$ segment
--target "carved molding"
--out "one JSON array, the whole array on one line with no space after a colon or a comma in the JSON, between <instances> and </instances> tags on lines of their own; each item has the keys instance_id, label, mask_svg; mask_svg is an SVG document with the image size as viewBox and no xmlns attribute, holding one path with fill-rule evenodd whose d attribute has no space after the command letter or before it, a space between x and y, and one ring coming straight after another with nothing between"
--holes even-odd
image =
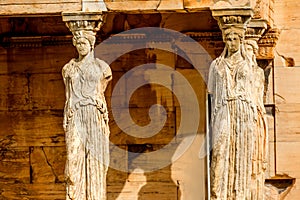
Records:
<instances>
[{"instance_id":1,"label":"carved molding","mask_svg":"<svg viewBox=\"0 0 300 200\"><path fill-rule=\"evenodd\" d=\"M219 27L223 32L223 30L234 26L235 27L246 29L249 22L253 14L253 10L249 7L243 7L241 8L226 8L212 9L212 15L218 22Z\"/></svg>"},{"instance_id":2,"label":"carved molding","mask_svg":"<svg viewBox=\"0 0 300 200\"><path fill-rule=\"evenodd\" d=\"M72 43L72 36L70 35L66 36L44 36L24 37L4 37L2 41L2 46L6 48L34 48L46 46L60 46L71 45Z\"/></svg>"},{"instance_id":3,"label":"carved molding","mask_svg":"<svg viewBox=\"0 0 300 200\"><path fill-rule=\"evenodd\" d=\"M259 41L266 30L267 28L267 21L262 19L251 19L250 23L248 25L245 35L245 40L252 40L258 48L258 49L256 52L255 50L256 58L260 56L259 55L260 50L259 49L263 47L258 46L258 40Z\"/></svg>"},{"instance_id":4,"label":"carved molding","mask_svg":"<svg viewBox=\"0 0 300 200\"><path fill-rule=\"evenodd\" d=\"M66 24L66 25L72 33L74 35L75 35L80 31L88 31L93 32L95 36L97 31L99 31L104 21L104 16L102 12L84 12L80 11L82 12L63 12L62 15L62 19Z\"/></svg>"},{"instance_id":5,"label":"carved molding","mask_svg":"<svg viewBox=\"0 0 300 200\"><path fill-rule=\"evenodd\" d=\"M263 34L263 37L259 40L259 44L263 46L274 46L276 45L279 38L280 33L279 29L275 28L271 29L270 28L264 36Z\"/></svg>"},{"instance_id":6,"label":"carved molding","mask_svg":"<svg viewBox=\"0 0 300 200\"><path fill-rule=\"evenodd\" d=\"M258 52L257 59L273 59L274 57L274 49L276 45L279 38L280 33L279 29L275 28L273 29L269 29L261 38L258 42L259 48Z\"/></svg>"},{"instance_id":7,"label":"carved molding","mask_svg":"<svg viewBox=\"0 0 300 200\"><path fill-rule=\"evenodd\" d=\"M16 47L25 48L32 48L46 46L57 46L72 45L72 35L68 35L66 36L45 36L23 37L4 37L2 41L2 46L6 48L18 48ZM198 42L217 42L222 43L222 36L221 32L187 32L185 34L193 39ZM145 41L149 41L146 34L119 34L114 36L113 44L132 43L139 42L143 42L143 38ZM153 39L157 42L164 41L168 41L172 39L172 38L165 36L160 35L156 35ZM101 42L101 38L97 38L97 43ZM181 41L184 42L184 38L180 38Z\"/></svg>"},{"instance_id":8,"label":"carved molding","mask_svg":"<svg viewBox=\"0 0 300 200\"><path fill-rule=\"evenodd\" d=\"M267 29L270 22L263 18L259 19L253 19L250 21L251 17L253 17L253 10L250 8L224 8L220 9L212 9L212 15L218 22L219 28L223 31L230 27L236 27L240 29L248 27L245 33L245 39L252 39L258 42L259 49L256 55L257 59L274 59L274 48L276 45L279 35L279 30L274 28L275 29L270 29L266 32ZM256 3L260 3L259 1Z\"/></svg>"},{"instance_id":9,"label":"carved molding","mask_svg":"<svg viewBox=\"0 0 300 200\"><path fill-rule=\"evenodd\" d=\"M240 8L224 8L212 9L212 16L217 20L219 28L221 29L222 33L222 37L225 37L227 31L231 29L234 29L242 35L245 35L245 32L253 14L253 10L249 7L242 7Z\"/></svg>"},{"instance_id":10,"label":"carved molding","mask_svg":"<svg viewBox=\"0 0 300 200\"><path fill-rule=\"evenodd\" d=\"M72 35L67 35L65 36L36 36L14 37L6 37L2 38L1 45L6 48L34 48L46 46L57 46L72 45ZM62 17L67 26L72 33L81 30L92 31L96 33L101 27L104 20L104 17L101 12L77 12L73 13L62 13Z\"/></svg>"},{"instance_id":11,"label":"carved molding","mask_svg":"<svg viewBox=\"0 0 300 200\"><path fill-rule=\"evenodd\" d=\"M4 37L2 41L2 46L6 48L33 48L45 46L57 46L72 45L72 35L68 35L66 36L46 36L24 37ZM218 44L220 44L216 46L214 44L214 48L223 48L224 46L222 39L222 32L187 32L186 35L192 38L196 41L200 43L204 42ZM271 47L274 48L277 42L279 35L279 31L276 29L272 29L260 38L258 44L260 48L270 49ZM121 43L127 43L140 42L144 39L149 41L145 34L119 34L115 37L119 37L120 39L114 40L116 44ZM156 41L165 40L167 39L162 36L158 35L155 39ZM263 54L257 55L259 59L263 59ZM250 35L246 33L246 39ZM184 38L182 38L181 42L184 42ZM261 52L265 52L267 50L261 50ZM98 39L98 43L99 41L102 39ZM254 35L253 37L258 37Z\"/></svg>"},{"instance_id":12,"label":"carved molding","mask_svg":"<svg viewBox=\"0 0 300 200\"><path fill-rule=\"evenodd\" d=\"M245 35L245 39L252 39L256 41L257 42L262 36L267 28L267 21L262 19L251 19L251 20L248 25L247 28Z\"/></svg>"}]
</instances>

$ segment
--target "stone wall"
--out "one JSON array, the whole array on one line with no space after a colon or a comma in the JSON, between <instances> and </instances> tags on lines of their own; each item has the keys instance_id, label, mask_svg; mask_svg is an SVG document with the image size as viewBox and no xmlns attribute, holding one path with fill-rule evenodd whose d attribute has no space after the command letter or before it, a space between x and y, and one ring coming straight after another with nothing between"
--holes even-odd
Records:
<instances>
[{"instance_id":1,"label":"stone wall","mask_svg":"<svg viewBox=\"0 0 300 200\"><path fill-rule=\"evenodd\" d=\"M62 127L63 108L65 99L64 87L61 75L62 66L77 55L75 49L72 45L70 37L70 43L59 46L51 45L27 45L7 46L7 48L1 48L0 61L0 146L0 199L64 199L65 195L64 178L65 150L64 133ZM157 103L163 105L167 112L167 121L161 131L153 137L141 139L130 136L120 130L112 116L110 99L115 86L119 79L129 70L142 64L153 62L167 65L183 75L197 92L200 112L200 124L196 138L190 148L176 161L171 161L175 152L169 152L149 162L159 162L163 159L170 159L170 164L158 170L143 173L143 169L147 163L140 163L136 166L132 165L133 158L129 158L125 153L121 155L114 155L110 161L134 172L120 171L110 167L107 175L108 195L108 200L119 199L141 199L145 200L160 199L206 199L207 195L206 164L206 157L200 160L198 154L205 135L205 93L206 87L203 79L189 63L169 52L161 50L141 49L124 54L112 63L113 79L106 92L106 96L110 112L111 146L112 154L115 148L121 148L127 151L143 153L159 150L171 141L176 134L180 123L180 105L173 92L162 86L154 84L145 85L134 92L129 103L131 116L137 125L147 125L150 121L148 113L150 106ZM126 91L120 90L115 93L121 96L127 95ZM172 77L166 77L172 89ZM203 62L203 67L208 68L209 60ZM143 74L138 74L141 79L150 78ZM124 108L120 106L118 114L122 115ZM115 46L108 46L112 49Z\"/></svg>"},{"instance_id":2,"label":"stone wall","mask_svg":"<svg viewBox=\"0 0 300 200\"><path fill-rule=\"evenodd\" d=\"M65 159L65 150L64 133L62 129L62 118L65 96L61 73L62 66L77 54L70 41L59 46L45 42L40 43L41 37L32 37L30 42L26 42L19 45L0 47L0 199L64 199L65 193L63 178ZM126 153L113 156L111 162L134 171L128 172L109 168L107 179L109 200L116 199L163 199L207 199L206 158L200 160L198 155L205 133L205 81L188 62L169 52L151 49L141 49L124 54L112 63L113 79L106 92L110 113L111 145L111 153L116 148L121 148L127 151L143 153L159 150L167 144L176 135L180 121L180 105L173 92L162 86L154 84L145 85L134 92L129 103L131 116L137 125L147 125L150 121L148 111L150 106L157 103L163 105L167 112L167 121L161 131L155 136L145 139L139 139L128 135L119 128L112 115L110 99L116 83L129 70L142 64L153 62L167 65L183 75L190 83L195 90L200 104L200 125L194 143L179 159L159 170L143 173L144 163L134 166ZM295 0L269 0L264 9L271 6L270 12L274 14L268 23L277 27L281 32L275 51L275 61L269 63L265 71L269 81L266 99L270 135L269 140L270 153L269 160L268 179L286 199L296 199L300 197L299 177L300 155L298 151L300 140L299 134L300 98L298 79L300 72L299 40L298 39L300 22L299 5ZM162 26L180 31L196 30L202 33L199 41L214 59L224 46L209 13L204 21L214 26L214 33L204 33L207 24L185 23L181 14L173 13L164 16L155 26ZM17 17L9 20L1 17L5 22L0 30L9 38L31 35L31 29L46 37L54 33L42 31L56 29L41 19L26 17L25 22L35 20L40 26L36 28L27 26ZM129 27L134 28L140 27L134 17L128 16L124 23L118 24L123 16L118 14L112 14L118 16L110 20L106 28L108 36L111 32L109 26L122 28L116 30L121 31ZM64 0L66 8L43 0L48 6L47 10L57 14L61 11L72 11L82 9L79 1ZM0 1L3 14L14 14L16 10L26 13L32 2L13 5L15 1ZM197 3L193 0L184 2L187 9L197 7ZM202 58L201 64L204 69L208 69L211 59ZM152 22L147 15L140 15L139 23ZM166 157L171 160L175 152L170 152L154 161L155 163ZM122 3L121 1L111 2L107 1L107 5L118 8ZM30 14L38 14L43 7L35 7ZM201 1L198 6L209 6L211 1ZM69 33L63 24L64 29L56 30L56 33ZM121 97L127 94L125 90L115 91ZM168 85L172 87L173 81L172 77L163 77L169 80ZM148 1L150 8L155 7L157 2ZM106 47L116 51L119 45ZM172 4L177 8L183 6L177 2ZM140 79L147 79L146 74L140 74ZM119 112L122 116L124 107L119 107ZM141 6L140 1L134 1L136 6ZM195 39L200 35L190 33ZM9 35L10 29L17 35ZM203 29L194 29L199 25ZM12 6L16 9L11 12ZM123 84L128 84L126 79ZM196 14L191 16L200 17ZM269 17L270 13L265 18Z\"/></svg>"},{"instance_id":3,"label":"stone wall","mask_svg":"<svg viewBox=\"0 0 300 200\"><path fill-rule=\"evenodd\" d=\"M299 184L300 172L300 156L299 152L300 138L299 134L300 130L299 115L300 117L300 88L299 84L300 68L300 58L299 54L300 48L300 42L298 38L300 33L300 15L299 11L300 7L297 2L290 0L275 0L275 6L274 23L281 31L275 54L274 81L275 102L276 108L275 116L276 124L275 128L276 130L276 148L275 152L276 156L276 165L275 169L277 174L281 175L285 174L296 179L295 183L288 194L286 194L286 199L298 199L300 196L300 188Z\"/></svg>"},{"instance_id":4,"label":"stone wall","mask_svg":"<svg viewBox=\"0 0 300 200\"><path fill-rule=\"evenodd\" d=\"M63 179L63 174L65 158L65 152L64 133L62 129L62 110L64 102L64 93L63 84L60 71L62 67L75 52L71 47L33 47L1 48L1 57L0 72L1 80L0 84L1 92L1 129L0 133L1 149L0 175L1 179L0 184L0 195L2 199L21 199L25 198L44 199L63 199L64 194Z\"/></svg>"}]
</instances>

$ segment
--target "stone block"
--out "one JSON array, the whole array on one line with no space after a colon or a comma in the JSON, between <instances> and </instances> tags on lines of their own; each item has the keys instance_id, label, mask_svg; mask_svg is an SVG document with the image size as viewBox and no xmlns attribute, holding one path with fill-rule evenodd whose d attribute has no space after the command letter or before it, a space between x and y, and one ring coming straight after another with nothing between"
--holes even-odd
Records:
<instances>
[{"instance_id":1,"label":"stone block","mask_svg":"<svg viewBox=\"0 0 300 200\"><path fill-rule=\"evenodd\" d=\"M8 73L26 73L30 74L39 73L61 73L62 67L74 56L75 58L76 54L73 52L75 51L73 46L69 46L50 46L27 48L29 47L9 48L7 51L7 69L3 68L3 72ZM27 59L30 58L30 60Z\"/></svg>"},{"instance_id":2,"label":"stone block","mask_svg":"<svg viewBox=\"0 0 300 200\"><path fill-rule=\"evenodd\" d=\"M203 200L208 199L207 194L207 180L208 176L207 161L207 156L200 157L199 155L201 148L204 143L205 138L203 134L198 134L194 139L190 146L183 151L181 156L176 160L174 160L171 166L171 176L172 180L178 184L181 195L181 199L199 199ZM179 149L175 150L179 152Z\"/></svg>"},{"instance_id":3,"label":"stone block","mask_svg":"<svg viewBox=\"0 0 300 200\"><path fill-rule=\"evenodd\" d=\"M65 147L30 147L30 163L31 179L31 183L35 184L38 183L52 183L50 184L57 183L63 183L64 181L64 169L66 157L66 152Z\"/></svg>"},{"instance_id":4,"label":"stone block","mask_svg":"<svg viewBox=\"0 0 300 200\"><path fill-rule=\"evenodd\" d=\"M55 199L57 200L61 200L65 199L65 188L64 184L19 184L21 183L13 184L5 184L1 183L0 185L1 191L0 198L3 199L13 199L17 200L26 199L47 200L51 200Z\"/></svg>"},{"instance_id":5,"label":"stone block","mask_svg":"<svg viewBox=\"0 0 300 200\"><path fill-rule=\"evenodd\" d=\"M53 74L32 74L30 77L30 97L32 102L33 108L33 109L42 110L60 110L64 108L65 100L65 90L63 81L62 77L60 73L55 73Z\"/></svg>"},{"instance_id":6,"label":"stone block","mask_svg":"<svg viewBox=\"0 0 300 200\"><path fill-rule=\"evenodd\" d=\"M0 148L0 180L1 184L7 184L26 183L30 183L29 158L29 148L27 147L23 147L11 148L10 146L12 142L12 138L8 137L3 138L3 136L0 140L1 147Z\"/></svg>"},{"instance_id":7,"label":"stone block","mask_svg":"<svg viewBox=\"0 0 300 200\"><path fill-rule=\"evenodd\" d=\"M300 131L299 116L300 118L300 104L296 103L288 103L286 104L278 104L276 109L276 113L275 118L276 116L276 133L277 141L291 141L295 139L295 138L299 138L300 139L299 135Z\"/></svg>"},{"instance_id":8,"label":"stone block","mask_svg":"<svg viewBox=\"0 0 300 200\"><path fill-rule=\"evenodd\" d=\"M276 174L276 155L277 157L276 151L276 147L275 142L269 141L268 146L268 156L266 174L265 172L266 178L270 178L275 176Z\"/></svg>"},{"instance_id":9,"label":"stone block","mask_svg":"<svg viewBox=\"0 0 300 200\"><path fill-rule=\"evenodd\" d=\"M300 194L300 190L299 185L296 180L296 184L292 187L294 188L291 188L291 191L286 195L284 199L287 200L293 200L299 198Z\"/></svg>"},{"instance_id":10,"label":"stone block","mask_svg":"<svg viewBox=\"0 0 300 200\"><path fill-rule=\"evenodd\" d=\"M64 132L62 126L62 111L53 112L35 111L20 112L16 111L17 112L0 112L0 127L3 127L0 131L0 137L4 138L7 137L11 137L12 142L9 146L15 147L19 146L23 147L36 146L64 146L65 144L64 138L65 138Z\"/></svg>"},{"instance_id":11,"label":"stone block","mask_svg":"<svg viewBox=\"0 0 300 200\"><path fill-rule=\"evenodd\" d=\"M107 185L123 184L126 182L128 174L128 150L127 145L115 145L111 143L110 146L110 166L107 173Z\"/></svg>"},{"instance_id":12,"label":"stone block","mask_svg":"<svg viewBox=\"0 0 300 200\"><path fill-rule=\"evenodd\" d=\"M24 1L18 0L20 1L13 1L9 0L8 2L4 1L0 2L1 8L0 14L4 15L19 14L31 14L52 13L60 13L63 11L69 11L80 10L81 8L81 2L78 0L74 0L53 1L45 0L31 1L33 0Z\"/></svg>"},{"instance_id":13,"label":"stone block","mask_svg":"<svg viewBox=\"0 0 300 200\"><path fill-rule=\"evenodd\" d=\"M7 54L7 49L6 49L2 47L0 47L0 74L6 74L8 71ZM0 24L4 27L6 27L2 24Z\"/></svg>"},{"instance_id":14,"label":"stone block","mask_svg":"<svg viewBox=\"0 0 300 200\"><path fill-rule=\"evenodd\" d=\"M0 75L0 80L1 78L0 85L0 110L25 110L30 109L30 100L28 86L28 76L27 78L25 74L12 74L8 75Z\"/></svg>"},{"instance_id":15,"label":"stone block","mask_svg":"<svg viewBox=\"0 0 300 200\"><path fill-rule=\"evenodd\" d=\"M212 6L212 3L214 3L210 0L204 0L200 1L194 0L186 0L188 1L184 1L184 7L187 8L191 8L189 9L203 7L208 7Z\"/></svg>"},{"instance_id":16,"label":"stone block","mask_svg":"<svg viewBox=\"0 0 300 200\"><path fill-rule=\"evenodd\" d=\"M296 67L278 67L276 66L274 70L275 70L274 80L275 86L275 102L276 104L289 103L300 103L300 92L299 94L300 87L298 83L298 78L300 75L300 68Z\"/></svg>"},{"instance_id":17,"label":"stone block","mask_svg":"<svg viewBox=\"0 0 300 200\"><path fill-rule=\"evenodd\" d=\"M296 141L290 141L280 142L280 141L276 143L276 150L277 148L276 155L276 165L277 171L275 171L279 174L286 174L291 177L296 178L300 178L300 170L298 166L300 166L300 159L299 150L300 140Z\"/></svg>"},{"instance_id":18,"label":"stone block","mask_svg":"<svg viewBox=\"0 0 300 200\"><path fill-rule=\"evenodd\" d=\"M156 182L149 182L143 181L143 182L136 181L134 182L125 182L127 183L123 186L117 185L108 186L108 192L107 196L108 196L107 200L131 200L136 199L151 200L156 199L165 200L169 200L178 199L177 191L177 187L176 185L172 183Z\"/></svg>"},{"instance_id":19,"label":"stone block","mask_svg":"<svg viewBox=\"0 0 300 200\"><path fill-rule=\"evenodd\" d=\"M182 94L187 94L187 89L191 89L193 91L189 91L192 92L197 98L197 102L191 101L190 97L186 95L183 102L179 102L179 100L175 101L176 109L176 127L178 131L179 125L180 125L181 117L188 118L190 118L189 123L199 123L198 130L193 130L191 131L196 131L202 133L206 132L206 84L203 80L200 74L194 69L177 69L176 71L180 72L186 79L189 82L184 82L178 81L180 82L173 81L174 85L176 84L177 90ZM181 104L185 105L185 108L189 108L191 104L198 104L200 120L197 122L194 121L192 116L181 116ZM191 111L192 112L195 110Z\"/></svg>"},{"instance_id":20,"label":"stone block","mask_svg":"<svg viewBox=\"0 0 300 200\"><path fill-rule=\"evenodd\" d=\"M132 132L135 134L137 129L135 125L142 127L147 125L151 122L148 113L149 110L146 108L130 108L130 113L134 124L131 125L131 123L127 115L126 116L123 108L115 111L119 115L118 117L121 121L117 123L116 122L111 115L109 124L111 133L110 137L110 141L115 144L168 144L172 140L175 135L175 113L167 111L167 120L165 124L161 130L152 136L148 137L141 132L141 137L136 137L129 134ZM160 124L160 120L161 120L166 116L159 113L155 116L156 118L156 122ZM118 123L126 125L124 132L119 128Z\"/></svg>"}]
</instances>

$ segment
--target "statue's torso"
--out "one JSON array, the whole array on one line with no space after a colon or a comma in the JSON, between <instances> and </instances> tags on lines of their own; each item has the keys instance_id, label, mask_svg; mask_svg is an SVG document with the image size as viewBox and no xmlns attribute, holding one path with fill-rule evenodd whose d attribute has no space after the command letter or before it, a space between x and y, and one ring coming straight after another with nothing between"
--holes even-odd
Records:
<instances>
[{"instance_id":1,"label":"statue's torso","mask_svg":"<svg viewBox=\"0 0 300 200\"><path fill-rule=\"evenodd\" d=\"M64 74L66 81L66 87L68 87L69 92L68 107L72 109L76 109L80 106L91 105L98 105L99 103L103 103L104 99L103 97L103 93L101 85L101 79L103 79L103 74L100 66L94 61L78 62L73 58L64 68L65 72Z\"/></svg>"}]
</instances>

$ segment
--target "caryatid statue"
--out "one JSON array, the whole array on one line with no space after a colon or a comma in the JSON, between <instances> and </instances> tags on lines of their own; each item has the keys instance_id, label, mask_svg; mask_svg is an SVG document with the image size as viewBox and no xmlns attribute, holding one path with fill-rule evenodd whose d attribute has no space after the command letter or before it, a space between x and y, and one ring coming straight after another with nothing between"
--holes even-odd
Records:
<instances>
[{"instance_id":1,"label":"caryatid statue","mask_svg":"<svg viewBox=\"0 0 300 200\"><path fill-rule=\"evenodd\" d=\"M96 38L96 27L94 21L80 20L78 21L70 21L66 23L73 35L73 44L76 48L78 52L78 58L71 59L63 68L62 73L65 86L66 97L63 126L65 131L65 135L67 152L67 157L65 169L66 195L66 200L106 200L106 177L109 161L109 138L108 113L107 106L104 95L108 82L112 79L112 73L108 64L101 60L94 57L94 49Z\"/></svg>"},{"instance_id":2,"label":"caryatid statue","mask_svg":"<svg viewBox=\"0 0 300 200\"><path fill-rule=\"evenodd\" d=\"M211 111L212 142L211 173L211 193L210 195L212 200L251 200L252 166L253 152L255 144L255 136L257 116L257 108L253 96L253 67L251 59L247 53L244 46L244 39L247 22L243 16L235 16L222 16L218 18L219 25L222 31L223 39L225 46L224 50L220 56L213 61L210 67L208 85L208 91L211 95L212 106Z\"/></svg>"},{"instance_id":3,"label":"caryatid statue","mask_svg":"<svg viewBox=\"0 0 300 200\"><path fill-rule=\"evenodd\" d=\"M252 63L253 76L252 83L253 81L252 87L253 89L252 96L257 109L257 119L255 129L255 141L253 150L252 165L252 195L251 200L264 200L265 177L265 173L267 168L268 144L268 131L266 115L266 111L264 105L263 99L264 95L264 85L265 81L264 70L258 66L255 55L258 50L257 40L252 39L245 39L245 47L247 52L251 59Z\"/></svg>"}]
</instances>

